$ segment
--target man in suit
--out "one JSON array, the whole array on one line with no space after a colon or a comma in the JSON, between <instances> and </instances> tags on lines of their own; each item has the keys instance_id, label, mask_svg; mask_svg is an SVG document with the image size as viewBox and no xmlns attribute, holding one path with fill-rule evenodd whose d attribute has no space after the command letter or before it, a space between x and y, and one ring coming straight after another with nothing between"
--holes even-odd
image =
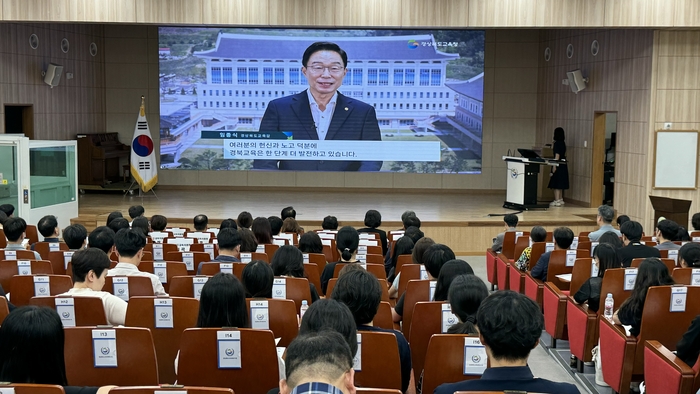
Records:
<instances>
[{"instance_id":1,"label":"man in suit","mask_svg":"<svg viewBox=\"0 0 700 394\"><path fill-rule=\"evenodd\" d=\"M337 92L347 71L347 54L336 44L328 42L316 42L309 46L303 54L302 63L302 71L308 82L309 88L303 92L273 100L268 105L259 128L259 132L291 132L294 141L305 140L346 140L381 141L381 134L374 108L367 104L345 96ZM323 171L380 171L383 161L289 160L254 160L253 169L272 170Z\"/></svg>"},{"instance_id":2,"label":"man in suit","mask_svg":"<svg viewBox=\"0 0 700 394\"><path fill-rule=\"evenodd\" d=\"M631 263L634 258L640 258L655 257L660 258L660 254L659 250L653 247L644 245L640 242L643 232L643 228L641 224L635 221L630 221L623 223L620 229L624 246L623 248L618 249L617 254L619 260L625 268L630 267Z\"/></svg>"}]
</instances>

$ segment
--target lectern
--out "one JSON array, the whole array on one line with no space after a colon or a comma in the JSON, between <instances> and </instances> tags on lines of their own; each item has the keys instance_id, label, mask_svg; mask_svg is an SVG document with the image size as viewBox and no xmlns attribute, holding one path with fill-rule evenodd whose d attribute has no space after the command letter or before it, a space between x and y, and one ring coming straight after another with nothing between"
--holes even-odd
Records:
<instances>
[{"instance_id":1,"label":"lectern","mask_svg":"<svg viewBox=\"0 0 700 394\"><path fill-rule=\"evenodd\" d=\"M503 156L503 160L507 163L507 194L503 206L505 208L521 210L538 209L548 208L549 204L538 204L537 197L538 188L537 184L541 166L559 166L558 161L550 159Z\"/></svg>"},{"instance_id":2,"label":"lectern","mask_svg":"<svg viewBox=\"0 0 700 394\"><path fill-rule=\"evenodd\" d=\"M654 196L649 196L650 201L654 210L654 227L658 221L658 218L662 216L669 220L671 220L684 227L688 227L688 215L690 206L693 201L687 200L675 199L671 198Z\"/></svg>"}]
</instances>

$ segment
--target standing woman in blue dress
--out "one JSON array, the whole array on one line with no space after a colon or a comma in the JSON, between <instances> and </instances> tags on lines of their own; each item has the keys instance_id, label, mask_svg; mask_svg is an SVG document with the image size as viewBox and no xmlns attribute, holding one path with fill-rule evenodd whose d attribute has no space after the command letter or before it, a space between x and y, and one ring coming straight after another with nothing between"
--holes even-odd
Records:
<instances>
[{"instance_id":1,"label":"standing woman in blue dress","mask_svg":"<svg viewBox=\"0 0 700 394\"><path fill-rule=\"evenodd\" d=\"M564 129L560 127L556 127L553 138L554 142L553 147L554 159L562 161L558 166L552 167L550 180L547 188L553 189L554 193L554 201L550 202L550 206L560 206L564 205L563 194L563 190L569 189L569 182L568 167L566 163L566 149Z\"/></svg>"}]
</instances>

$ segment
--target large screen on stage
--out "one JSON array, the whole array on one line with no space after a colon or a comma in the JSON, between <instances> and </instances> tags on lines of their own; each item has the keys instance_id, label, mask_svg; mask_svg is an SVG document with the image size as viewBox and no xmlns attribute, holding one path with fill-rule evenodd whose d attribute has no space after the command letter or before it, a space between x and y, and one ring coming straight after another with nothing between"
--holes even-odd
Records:
<instances>
[{"instance_id":1,"label":"large screen on stage","mask_svg":"<svg viewBox=\"0 0 700 394\"><path fill-rule=\"evenodd\" d=\"M482 127L484 84L484 30L372 30L160 27L159 33L160 101L160 164L162 169L304 171L371 171L425 173L480 173L482 160Z\"/></svg>"}]
</instances>

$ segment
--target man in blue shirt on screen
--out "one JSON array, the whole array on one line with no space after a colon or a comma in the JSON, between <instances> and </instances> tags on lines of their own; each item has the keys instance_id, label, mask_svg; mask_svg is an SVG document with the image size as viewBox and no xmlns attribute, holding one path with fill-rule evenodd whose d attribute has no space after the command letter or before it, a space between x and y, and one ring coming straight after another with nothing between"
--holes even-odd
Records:
<instances>
[{"instance_id":1,"label":"man in blue shirt on screen","mask_svg":"<svg viewBox=\"0 0 700 394\"><path fill-rule=\"evenodd\" d=\"M370 105L343 95L338 92L347 71L347 53L336 44L329 42L316 42L309 46L303 54L302 63L302 71L308 82L309 88L303 92L273 100L268 105L259 128L259 132L291 132L293 140L312 140L381 141L381 134L376 116L375 109ZM254 160L253 169L270 170L325 171L380 171L383 161L289 160Z\"/></svg>"}]
</instances>

